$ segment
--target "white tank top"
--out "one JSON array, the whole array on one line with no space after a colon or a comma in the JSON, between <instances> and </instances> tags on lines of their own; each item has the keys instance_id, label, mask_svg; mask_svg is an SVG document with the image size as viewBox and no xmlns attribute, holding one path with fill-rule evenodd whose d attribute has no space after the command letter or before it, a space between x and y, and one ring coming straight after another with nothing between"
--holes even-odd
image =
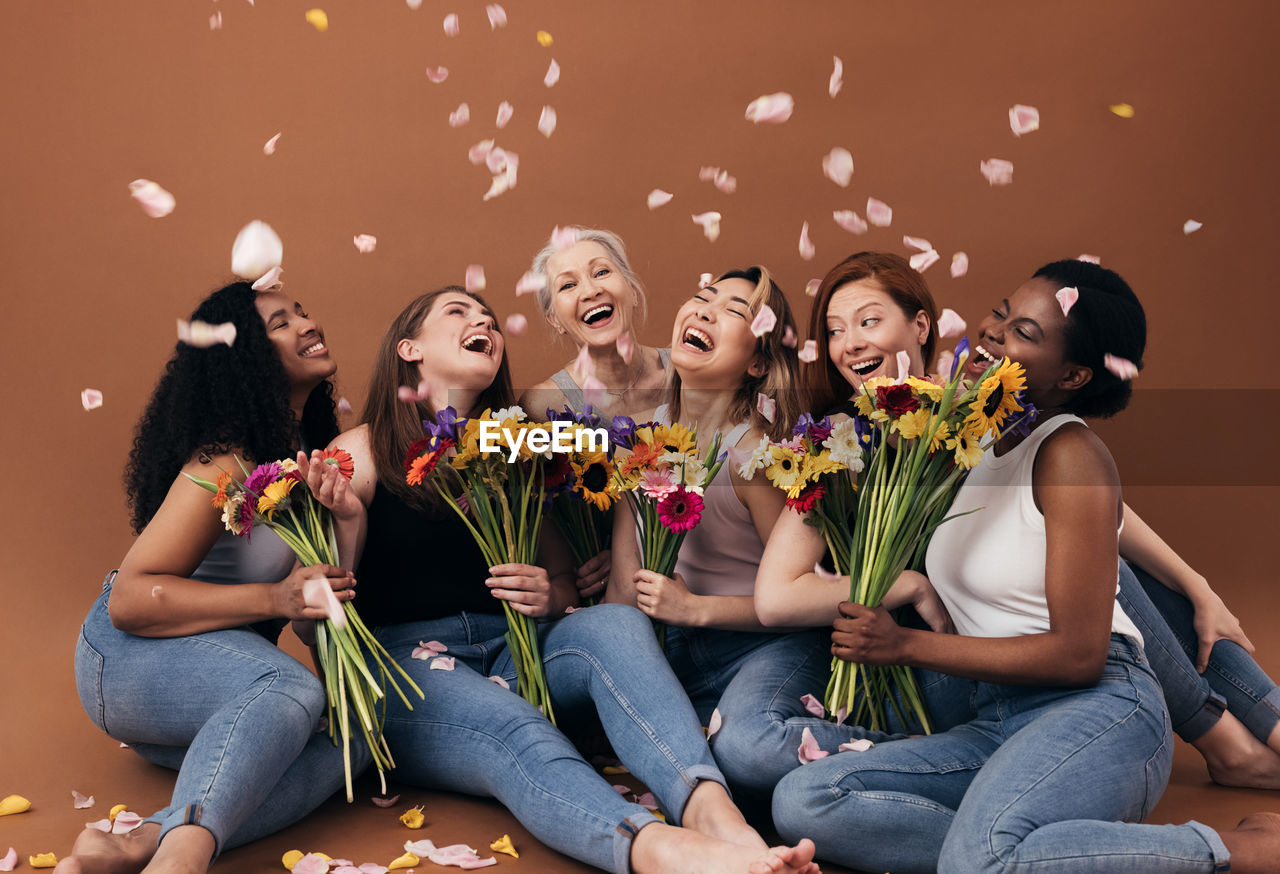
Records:
<instances>
[{"instance_id":1,"label":"white tank top","mask_svg":"<svg viewBox=\"0 0 1280 874\"><path fill-rule=\"evenodd\" d=\"M1032 485L1035 457L1044 440L1066 423L1084 421L1071 414L1058 414L1039 425L1025 440L1000 457L990 447L958 491L949 514L977 511L945 522L935 531L926 555L927 576L950 613L959 634L980 637L1009 637L1049 632L1049 613L1045 592L1046 541L1044 517L1035 504ZM1111 630L1142 642L1141 633L1115 602Z\"/></svg>"}]
</instances>

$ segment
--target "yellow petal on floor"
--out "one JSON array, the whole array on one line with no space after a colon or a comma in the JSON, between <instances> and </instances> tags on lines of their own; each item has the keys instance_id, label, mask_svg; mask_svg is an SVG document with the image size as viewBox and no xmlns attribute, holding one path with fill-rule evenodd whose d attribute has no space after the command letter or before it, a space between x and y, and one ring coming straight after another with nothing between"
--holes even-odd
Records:
<instances>
[{"instance_id":1,"label":"yellow petal on floor","mask_svg":"<svg viewBox=\"0 0 1280 874\"><path fill-rule=\"evenodd\" d=\"M606 775L617 775L630 773L626 767L622 765L611 766L604 766L602 769L602 773Z\"/></svg>"},{"instance_id":2,"label":"yellow petal on floor","mask_svg":"<svg viewBox=\"0 0 1280 874\"><path fill-rule=\"evenodd\" d=\"M290 850L282 856L281 861L284 868L291 871L297 863L302 859L305 854L298 850Z\"/></svg>"},{"instance_id":3,"label":"yellow petal on floor","mask_svg":"<svg viewBox=\"0 0 1280 874\"><path fill-rule=\"evenodd\" d=\"M500 838L490 843L490 849L493 851L507 854L515 858L519 859L519 854L515 849L509 834L505 834Z\"/></svg>"},{"instance_id":4,"label":"yellow petal on floor","mask_svg":"<svg viewBox=\"0 0 1280 874\"><path fill-rule=\"evenodd\" d=\"M22 813L30 809L31 805L28 799L19 795L14 794L6 797L0 801L0 816Z\"/></svg>"},{"instance_id":5,"label":"yellow petal on floor","mask_svg":"<svg viewBox=\"0 0 1280 874\"><path fill-rule=\"evenodd\" d=\"M389 870L408 868L413 867L421 863L420 858L409 852L405 852L403 855L394 860L387 866Z\"/></svg>"},{"instance_id":6,"label":"yellow petal on floor","mask_svg":"<svg viewBox=\"0 0 1280 874\"><path fill-rule=\"evenodd\" d=\"M553 42L553 38L551 34L544 30L539 30L536 35L538 43L543 47L549 47Z\"/></svg>"},{"instance_id":7,"label":"yellow petal on floor","mask_svg":"<svg viewBox=\"0 0 1280 874\"><path fill-rule=\"evenodd\" d=\"M1135 114L1135 110L1133 106L1127 103L1113 104L1109 108L1112 113L1122 118L1132 118Z\"/></svg>"},{"instance_id":8,"label":"yellow petal on floor","mask_svg":"<svg viewBox=\"0 0 1280 874\"><path fill-rule=\"evenodd\" d=\"M53 868L57 863L57 857L53 852L41 853L33 856L29 856L29 863L32 868Z\"/></svg>"},{"instance_id":9,"label":"yellow petal on floor","mask_svg":"<svg viewBox=\"0 0 1280 874\"><path fill-rule=\"evenodd\" d=\"M422 828L425 822L425 818L422 809L418 806L405 811L399 818L403 825L411 829L418 829Z\"/></svg>"},{"instance_id":10,"label":"yellow petal on floor","mask_svg":"<svg viewBox=\"0 0 1280 874\"><path fill-rule=\"evenodd\" d=\"M305 20L309 23L318 31L323 32L327 30L328 26L328 20L327 15L324 10L317 8L309 9L305 14Z\"/></svg>"},{"instance_id":11,"label":"yellow petal on floor","mask_svg":"<svg viewBox=\"0 0 1280 874\"><path fill-rule=\"evenodd\" d=\"M122 804L117 804L110 808L108 815L108 820L113 823L118 814L128 809L128 805L121 803Z\"/></svg>"}]
</instances>

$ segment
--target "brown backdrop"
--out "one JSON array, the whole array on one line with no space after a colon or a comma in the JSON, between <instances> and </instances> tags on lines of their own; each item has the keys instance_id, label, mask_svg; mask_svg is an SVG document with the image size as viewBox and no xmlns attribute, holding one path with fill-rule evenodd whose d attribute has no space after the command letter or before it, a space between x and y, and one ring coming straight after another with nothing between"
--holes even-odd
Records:
<instances>
[{"instance_id":1,"label":"brown backdrop","mask_svg":"<svg viewBox=\"0 0 1280 874\"><path fill-rule=\"evenodd\" d=\"M330 29L318 33L295 0L116 3L7 2L0 65L6 123L3 152L5 486L0 521L7 538L0 634L0 795L20 791L38 803L32 814L0 821L0 849L65 851L83 812L69 809L71 787L140 809L161 802L168 778L101 738L79 709L70 676L73 636L102 576L130 546L119 479L135 420L174 341L174 321L228 276L231 239L249 219L268 220L284 238L287 288L323 321L341 366L340 389L359 408L374 340L411 295L461 278L468 263L484 264L498 314L533 313L531 297L514 298L513 285L555 224L605 225L623 235L652 296L647 342L663 343L675 305L703 273L762 261L778 274L803 320L805 282L857 248L905 252L903 233L929 237L944 256L926 275L940 301L973 320L1045 260L1092 252L1129 279L1147 305L1152 335L1136 408L1103 428L1130 486L1129 499L1229 596L1274 671L1280 664L1269 630L1277 607L1268 555L1280 494L1267 454L1275 442L1270 251L1275 232L1277 82L1272 41L1280 14L1264 0L1218 4L1099 0L1067 4L911 2L506 2L510 25L491 33L480 0L408 8L401 0L326 0ZM1161 815L1228 825L1237 813L1267 802L1248 793L1206 790L1201 767L1184 754ZM518 187L486 203L489 174L467 162L467 147L488 136L521 156ZM542 378L570 356L536 326L509 344L519 382ZM893 226L855 238L832 223L833 209L863 210L869 194L895 207ZM795 116L784 125L750 125L743 114L751 99L778 90L795 95ZM152 220L127 196L129 181L152 178L177 196L175 213ZM838 144L853 152L854 184L842 190L821 175L820 158ZM1043 129L1016 139L1005 114L1015 102L1039 107ZM977 165L991 156L1015 162L1013 185L989 188ZM485 826L436 834L447 843L513 827L483 804ZM725 195L697 177L701 165L721 166L738 178L738 192ZM724 213L721 239L709 244L689 216L712 208ZM560 126L548 140L534 129L543 104L556 108ZM845 89L833 100L826 92L834 54L843 58ZM969 275L952 281L946 267L957 249L971 256ZM101 389L106 405L85 413L77 400L82 387ZM818 258L801 261L796 240L808 220ZM675 193L674 202L650 212L644 198L655 186ZM503 99L516 107L510 126L495 133L494 112ZM378 236L377 252L360 256L350 239L359 232ZM453 130L446 117L465 100L474 120ZM462 34L446 38L441 18L458 11ZM541 81L553 57L564 71L553 89ZM425 67L448 66L448 81L430 84ZM296 842L293 835L270 843L263 860ZM1107 111L1121 101L1137 110L1130 120ZM261 145L282 132L274 157ZM1187 218L1205 227L1184 237Z\"/></svg>"}]
</instances>

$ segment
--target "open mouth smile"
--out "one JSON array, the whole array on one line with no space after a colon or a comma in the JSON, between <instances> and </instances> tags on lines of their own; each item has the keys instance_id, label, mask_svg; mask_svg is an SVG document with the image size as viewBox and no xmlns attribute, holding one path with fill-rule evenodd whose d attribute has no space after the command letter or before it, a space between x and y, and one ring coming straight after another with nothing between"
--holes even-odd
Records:
<instances>
[{"instance_id":1,"label":"open mouth smile","mask_svg":"<svg viewBox=\"0 0 1280 874\"><path fill-rule=\"evenodd\" d=\"M714 343L709 335L697 328L691 327L686 329L682 338L682 345L697 352L710 352L714 347Z\"/></svg>"},{"instance_id":2,"label":"open mouth smile","mask_svg":"<svg viewBox=\"0 0 1280 874\"><path fill-rule=\"evenodd\" d=\"M491 358L494 346L492 339L486 334L482 333L477 333L464 338L461 345L464 350L478 353Z\"/></svg>"},{"instance_id":3,"label":"open mouth smile","mask_svg":"<svg viewBox=\"0 0 1280 874\"><path fill-rule=\"evenodd\" d=\"M581 317L581 321L588 326L596 326L608 321L614 315L614 306L607 304L601 304L589 310Z\"/></svg>"}]
</instances>

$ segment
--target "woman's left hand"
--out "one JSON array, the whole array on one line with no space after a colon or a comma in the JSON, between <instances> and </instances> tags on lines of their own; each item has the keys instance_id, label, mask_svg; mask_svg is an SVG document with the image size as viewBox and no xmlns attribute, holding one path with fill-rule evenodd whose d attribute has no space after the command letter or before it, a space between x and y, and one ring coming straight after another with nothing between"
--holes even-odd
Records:
<instances>
[{"instance_id":1,"label":"woman's left hand","mask_svg":"<svg viewBox=\"0 0 1280 874\"><path fill-rule=\"evenodd\" d=\"M696 624L693 619L697 606L698 597L690 592L682 576L678 572L673 579L653 571L640 569L635 572L634 579L637 607L652 618L671 625L688 626Z\"/></svg>"},{"instance_id":2,"label":"woman's left hand","mask_svg":"<svg viewBox=\"0 0 1280 874\"><path fill-rule=\"evenodd\" d=\"M896 623L884 607L872 608L846 601L839 604L840 617L834 621L833 626L831 651L833 655L845 661L874 665L900 665L905 663L905 632Z\"/></svg>"},{"instance_id":3,"label":"woman's left hand","mask_svg":"<svg viewBox=\"0 0 1280 874\"><path fill-rule=\"evenodd\" d=\"M605 549L576 569L575 581L579 596L584 599L597 595L603 591L609 578L612 567L611 560L611 550Z\"/></svg>"},{"instance_id":4,"label":"woman's left hand","mask_svg":"<svg viewBox=\"0 0 1280 874\"><path fill-rule=\"evenodd\" d=\"M509 603L511 608L522 614L535 618L544 618L551 614L552 600L552 586L546 570L542 567L518 563L506 563L489 568L491 575L485 582L494 596Z\"/></svg>"},{"instance_id":5,"label":"woman's left hand","mask_svg":"<svg viewBox=\"0 0 1280 874\"><path fill-rule=\"evenodd\" d=\"M1198 643L1195 665L1197 671L1202 674L1207 668L1214 644L1221 639L1233 641L1250 653L1254 653L1254 646L1244 633L1238 620L1217 594L1209 593L1213 596L1193 603L1194 610L1193 625L1197 635Z\"/></svg>"}]
</instances>

